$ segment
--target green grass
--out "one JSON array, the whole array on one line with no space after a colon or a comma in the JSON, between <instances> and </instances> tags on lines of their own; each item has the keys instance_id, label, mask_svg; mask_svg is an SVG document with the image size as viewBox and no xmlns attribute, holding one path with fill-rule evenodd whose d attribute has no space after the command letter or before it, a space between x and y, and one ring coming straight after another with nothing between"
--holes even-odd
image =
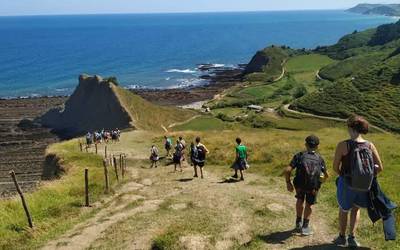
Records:
<instances>
[{"instance_id":1,"label":"green grass","mask_svg":"<svg viewBox=\"0 0 400 250\"><path fill-rule=\"evenodd\" d=\"M115 86L115 90L121 102L126 108L130 114L134 121L133 122L135 127L140 129L155 130L161 131L163 126L168 127L171 123L183 122L196 115L196 112L188 110L186 110L170 107L163 107L155 105L147 101L135 94L127 90Z\"/></svg>"},{"instance_id":2,"label":"green grass","mask_svg":"<svg viewBox=\"0 0 400 250\"><path fill-rule=\"evenodd\" d=\"M321 68L334 62L334 60L326 56L315 54L310 54L308 55L302 55L295 57L294 57L289 60L288 61L285 66L288 72L296 73L299 72L310 72L317 71Z\"/></svg>"},{"instance_id":3,"label":"green grass","mask_svg":"<svg viewBox=\"0 0 400 250\"><path fill-rule=\"evenodd\" d=\"M0 249L30 249L37 248L45 242L61 234L79 222L91 216L96 209L91 209L84 212L82 206L84 203L84 168L89 168L89 178L90 200L92 203L100 199L104 194L104 172L101 157L97 155L78 152L79 148L76 140L63 143L54 144L49 148L49 153L56 153L62 160L62 165L67 168L67 174L57 181L46 183L33 193L26 194L26 199L32 216L35 229L33 230L29 229L23 209L20 201L18 197L8 200L4 200L0 201ZM112 187L115 187L116 181L112 175L110 177Z\"/></svg>"}]
</instances>

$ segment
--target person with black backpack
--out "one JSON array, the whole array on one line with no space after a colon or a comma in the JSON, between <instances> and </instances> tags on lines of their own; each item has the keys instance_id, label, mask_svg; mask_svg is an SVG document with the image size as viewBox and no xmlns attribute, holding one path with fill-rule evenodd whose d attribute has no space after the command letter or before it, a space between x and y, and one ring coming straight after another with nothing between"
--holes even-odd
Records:
<instances>
[{"instance_id":1,"label":"person with black backpack","mask_svg":"<svg viewBox=\"0 0 400 250\"><path fill-rule=\"evenodd\" d=\"M369 193L374 177L384 169L378 152L374 144L364 139L362 135L368 133L369 128L369 124L363 117L357 116L351 116L347 122L350 139L340 142L337 146L333 164L334 170L339 176L336 181L337 189L337 199L339 206L339 225L340 229L339 236L333 241L337 246L360 247L359 243L355 237L355 232L360 216L360 208L368 208L370 202ZM350 223L349 234L346 240L346 234L349 211L350 213Z\"/></svg>"},{"instance_id":2,"label":"person with black backpack","mask_svg":"<svg viewBox=\"0 0 400 250\"><path fill-rule=\"evenodd\" d=\"M184 149L182 144L181 144L179 140L177 140L175 148L175 151L173 155L174 169L175 173L177 171L177 167L179 164L180 172L183 172L182 164L182 160L183 150Z\"/></svg>"},{"instance_id":3,"label":"person with black backpack","mask_svg":"<svg viewBox=\"0 0 400 250\"><path fill-rule=\"evenodd\" d=\"M209 152L205 145L204 145L199 141L201 141L200 137L197 137L196 140L196 145L194 145L191 149L190 155L191 155L192 162L194 169L194 177L197 178L198 176L197 167L201 168L200 169L201 178L203 179L204 177L203 172L203 168L205 165L206 156Z\"/></svg>"},{"instance_id":4,"label":"person with black backpack","mask_svg":"<svg viewBox=\"0 0 400 250\"><path fill-rule=\"evenodd\" d=\"M323 181L324 181L328 178L328 174L324 159L315 151L318 149L319 139L316 135L310 135L305 140L306 151L298 153L294 156L290 164L285 171L285 175L287 186L287 190L290 192L296 191L295 197L297 198L296 207L296 230L305 236L312 235L313 233L309 224L310 219L312 212L312 207L316 202L317 195ZM295 177L292 184L291 178L291 174L294 169L296 169Z\"/></svg>"}]
</instances>

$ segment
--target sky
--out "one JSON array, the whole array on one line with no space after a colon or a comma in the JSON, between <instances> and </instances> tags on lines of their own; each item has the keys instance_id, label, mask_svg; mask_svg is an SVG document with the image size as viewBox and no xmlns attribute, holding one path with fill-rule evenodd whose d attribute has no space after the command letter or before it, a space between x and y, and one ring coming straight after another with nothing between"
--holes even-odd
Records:
<instances>
[{"instance_id":1,"label":"sky","mask_svg":"<svg viewBox=\"0 0 400 250\"><path fill-rule=\"evenodd\" d=\"M0 16L19 15L45 15L68 14L87 14L110 13L158 13L163 12L172 13L179 12L201 12L246 11L279 10L328 9L343 9L351 7L361 2L376 3L389 3L384 1L368 0L271 0L0 0ZM393 0L392 3L399 1Z\"/></svg>"}]
</instances>

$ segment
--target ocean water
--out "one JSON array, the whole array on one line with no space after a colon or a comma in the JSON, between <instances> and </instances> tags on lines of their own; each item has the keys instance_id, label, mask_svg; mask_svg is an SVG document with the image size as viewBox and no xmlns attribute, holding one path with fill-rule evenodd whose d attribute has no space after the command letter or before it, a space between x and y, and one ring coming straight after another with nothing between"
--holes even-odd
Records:
<instances>
[{"instance_id":1,"label":"ocean water","mask_svg":"<svg viewBox=\"0 0 400 250\"><path fill-rule=\"evenodd\" d=\"M197 14L150 14L104 15L38 16L14 17L0 17L0 97L34 96L41 95L63 95L70 94L78 82L78 77L80 73L97 74L104 76L116 76L123 86L132 87L169 88L201 84L196 64L210 63L230 66L248 62L256 51L272 44L282 44L297 48L314 48L319 45L327 45L335 43L341 36L356 30L362 30L385 23L394 22L394 18L379 16L367 16L338 11L287 11L283 12L207 13Z\"/></svg>"}]
</instances>

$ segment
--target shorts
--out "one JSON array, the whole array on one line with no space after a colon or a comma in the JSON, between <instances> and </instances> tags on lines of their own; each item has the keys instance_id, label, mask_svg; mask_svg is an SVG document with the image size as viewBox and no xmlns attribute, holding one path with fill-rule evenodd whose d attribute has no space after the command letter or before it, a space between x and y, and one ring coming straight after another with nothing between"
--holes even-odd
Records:
<instances>
[{"instance_id":1,"label":"shorts","mask_svg":"<svg viewBox=\"0 0 400 250\"><path fill-rule=\"evenodd\" d=\"M234 163L231 168L237 170L246 170L247 168L247 161L244 159L237 159Z\"/></svg>"},{"instance_id":2,"label":"shorts","mask_svg":"<svg viewBox=\"0 0 400 250\"><path fill-rule=\"evenodd\" d=\"M303 201L305 200L309 205L313 205L316 204L317 200L317 198L318 190L314 191L306 191L299 189L296 188L296 193L295 197Z\"/></svg>"},{"instance_id":3,"label":"shorts","mask_svg":"<svg viewBox=\"0 0 400 250\"><path fill-rule=\"evenodd\" d=\"M205 166L205 162L203 161L194 160L193 163L194 167L199 166L201 168Z\"/></svg>"},{"instance_id":4,"label":"shorts","mask_svg":"<svg viewBox=\"0 0 400 250\"><path fill-rule=\"evenodd\" d=\"M174 164L180 164L181 162L182 157L177 155L173 155L173 160Z\"/></svg>"},{"instance_id":5,"label":"shorts","mask_svg":"<svg viewBox=\"0 0 400 250\"><path fill-rule=\"evenodd\" d=\"M369 192L361 192L350 189L344 177L340 176L341 177L338 177L336 181L337 185L337 200L340 208L345 212L346 212L350 211L353 207L368 208L370 203Z\"/></svg>"}]
</instances>

